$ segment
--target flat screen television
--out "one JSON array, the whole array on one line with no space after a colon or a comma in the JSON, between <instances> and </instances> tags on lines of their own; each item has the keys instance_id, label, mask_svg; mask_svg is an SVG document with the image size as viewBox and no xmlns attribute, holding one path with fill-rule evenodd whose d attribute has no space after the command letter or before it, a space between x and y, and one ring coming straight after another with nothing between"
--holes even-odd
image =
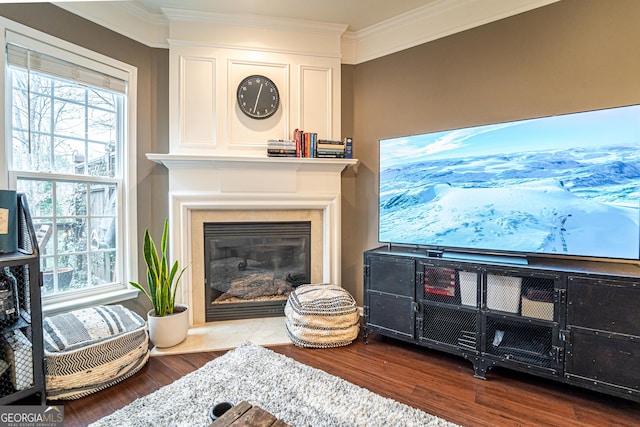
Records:
<instances>
[{"instance_id":1,"label":"flat screen television","mask_svg":"<svg viewBox=\"0 0 640 427\"><path fill-rule=\"evenodd\" d=\"M450 130L379 140L379 239L381 243L420 246L437 253L504 255L511 257L549 256L563 258L640 260L640 105L628 106Z\"/></svg>"}]
</instances>

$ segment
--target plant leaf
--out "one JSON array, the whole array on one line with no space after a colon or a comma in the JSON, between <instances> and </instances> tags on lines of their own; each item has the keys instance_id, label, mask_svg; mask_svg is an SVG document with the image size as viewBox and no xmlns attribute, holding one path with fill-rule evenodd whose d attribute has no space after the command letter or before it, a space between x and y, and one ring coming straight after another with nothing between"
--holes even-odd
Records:
<instances>
[{"instance_id":1,"label":"plant leaf","mask_svg":"<svg viewBox=\"0 0 640 427\"><path fill-rule=\"evenodd\" d=\"M137 282L129 282L133 287L143 292L150 300L157 316L165 316L173 313L178 285L187 266L178 272L180 263L176 260L169 271L169 264L167 255L168 233L168 219L165 219L159 253L158 248L150 235L149 230L145 230L143 249L143 255L147 268L148 291Z\"/></svg>"}]
</instances>

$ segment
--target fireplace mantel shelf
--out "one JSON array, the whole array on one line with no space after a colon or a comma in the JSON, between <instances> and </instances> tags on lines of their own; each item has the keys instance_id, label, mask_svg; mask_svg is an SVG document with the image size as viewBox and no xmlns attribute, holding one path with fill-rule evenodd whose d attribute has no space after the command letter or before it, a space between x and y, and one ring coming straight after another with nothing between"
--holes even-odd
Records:
<instances>
[{"instance_id":1,"label":"fireplace mantel shelf","mask_svg":"<svg viewBox=\"0 0 640 427\"><path fill-rule=\"evenodd\" d=\"M169 169L188 168L212 168L216 169L235 168L245 168L249 166L256 168L266 169L275 168L275 169L314 170L341 171L347 167L357 165L358 159L336 158L338 159L317 158L273 157L207 155L173 154L146 153L146 157L150 160L163 165Z\"/></svg>"}]
</instances>

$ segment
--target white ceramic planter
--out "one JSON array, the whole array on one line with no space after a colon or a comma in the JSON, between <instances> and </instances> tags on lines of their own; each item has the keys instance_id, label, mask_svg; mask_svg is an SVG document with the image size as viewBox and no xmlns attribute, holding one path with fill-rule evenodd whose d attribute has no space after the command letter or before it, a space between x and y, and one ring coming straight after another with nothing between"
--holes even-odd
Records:
<instances>
[{"instance_id":1,"label":"white ceramic planter","mask_svg":"<svg viewBox=\"0 0 640 427\"><path fill-rule=\"evenodd\" d=\"M174 308L174 313L168 316L156 317L153 310L148 311L148 324L150 339L155 346L160 348L171 347L183 342L187 336L189 324L189 308L185 305L176 304ZM184 308L183 311L176 312L180 307Z\"/></svg>"}]
</instances>

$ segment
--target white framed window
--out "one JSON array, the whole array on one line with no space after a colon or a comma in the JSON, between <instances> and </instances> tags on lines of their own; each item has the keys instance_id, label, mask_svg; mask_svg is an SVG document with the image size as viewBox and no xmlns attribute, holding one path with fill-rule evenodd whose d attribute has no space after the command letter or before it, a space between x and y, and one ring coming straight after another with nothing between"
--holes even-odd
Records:
<instances>
[{"instance_id":1,"label":"white framed window","mask_svg":"<svg viewBox=\"0 0 640 427\"><path fill-rule=\"evenodd\" d=\"M4 125L5 135L5 166L8 186L25 194L37 234L43 283L42 293L45 312L69 309L91 304L112 302L137 295L127 283L137 277L135 141L136 68L9 21L3 20L5 59L4 73L5 103Z\"/></svg>"}]
</instances>

